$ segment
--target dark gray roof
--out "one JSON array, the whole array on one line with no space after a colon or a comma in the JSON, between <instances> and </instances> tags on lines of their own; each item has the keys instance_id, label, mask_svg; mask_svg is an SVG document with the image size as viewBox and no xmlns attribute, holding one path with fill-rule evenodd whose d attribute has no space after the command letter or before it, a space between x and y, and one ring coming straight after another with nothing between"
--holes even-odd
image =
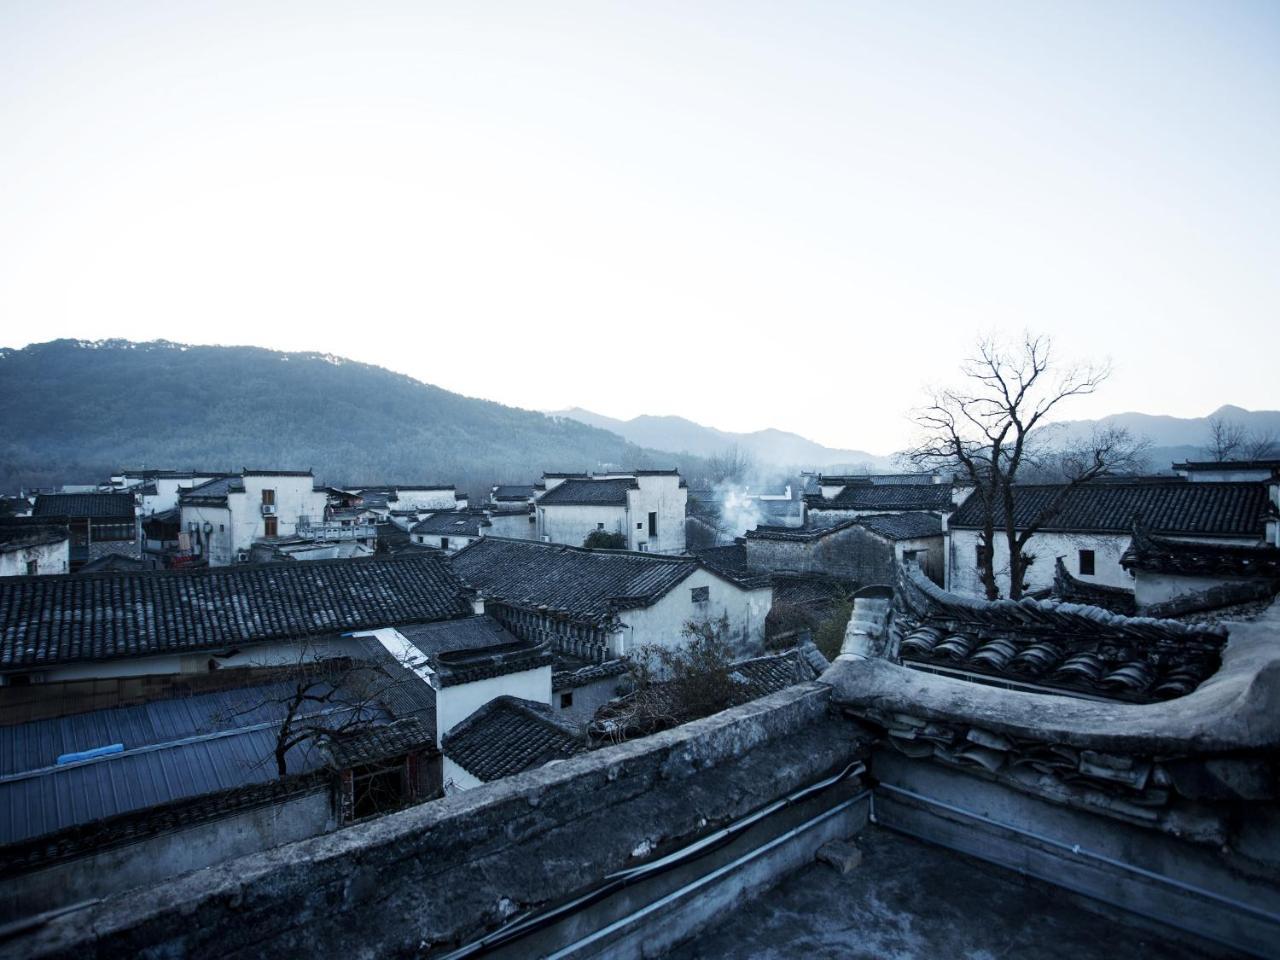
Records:
<instances>
[{"instance_id":1,"label":"dark gray roof","mask_svg":"<svg viewBox=\"0 0 1280 960\"><path fill-rule=\"evenodd\" d=\"M0 579L0 668L15 669L52 664L218 649L235 645L454 618L471 612L462 587L444 559L433 554L398 558L373 558L251 565L194 570L12 578Z\"/></svg>"},{"instance_id":2,"label":"dark gray roof","mask_svg":"<svg viewBox=\"0 0 1280 960\"><path fill-rule=\"evenodd\" d=\"M1129 546L1119 561L1126 569L1191 576L1223 576L1256 578L1280 581L1280 548L1272 546L1207 543L1174 539L1152 535L1141 529L1135 529Z\"/></svg>"},{"instance_id":3,"label":"dark gray roof","mask_svg":"<svg viewBox=\"0 0 1280 960\"><path fill-rule=\"evenodd\" d=\"M1032 599L987 601L950 594L928 580L917 568L899 568L894 593L895 616L892 629L900 636L899 651L903 661L913 666L960 673L973 677L989 676L1038 688L1134 702L1152 702L1184 695L1217 670L1226 639L1226 629L1139 617L1124 617L1097 607Z\"/></svg>"},{"instance_id":4,"label":"dark gray roof","mask_svg":"<svg viewBox=\"0 0 1280 960\"><path fill-rule=\"evenodd\" d=\"M294 681L283 680L94 711L0 728L0 844L13 843L111 817L142 812L156 806L277 779L273 753L276 737ZM311 725L337 727L357 721L378 726L391 722L395 716L379 701L339 697L338 703L304 703L300 713ZM300 774L334 764L335 758L318 744L305 740L287 754L289 774ZM430 743L430 734L415 726L397 728L397 745L409 749ZM122 743L124 751L94 759L58 764L59 756ZM363 737L362 751L386 750L376 735ZM412 743L404 747L406 733L413 733Z\"/></svg>"},{"instance_id":5,"label":"dark gray roof","mask_svg":"<svg viewBox=\"0 0 1280 960\"><path fill-rule=\"evenodd\" d=\"M699 549L693 552L708 568L748 589L766 586L771 582L771 576L767 573L753 571L748 567L745 544L740 541L729 545Z\"/></svg>"},{"instance_id":6,"label":"dark gray roof","mask_svg":"<svg viewBox=\"0 0 1280 960\"><path fill-rule=\"evenodd\" d=\"M953 506L951 484L932 484L864 484L847 486L833 498L827 499L810 495L806 500L810 510L873 510L882 511L905 510L948 510Z\"/></svg>"},{"instance_id":7,"label":"dark gray roof","mask_svg":"<svg viewBox=\"0 0 1280 960\"><path fill-rule=\"evenodd\" d=\"M491 526L489 520L482 514L454 511L447 511L432 514L415 524L409 531L414 534L451 535L476 537L481 535L481 528Z\"/></svg>"},{"instance_id":8,"label":"dark gray roof","mask_svg":"<svg viewBox=\"0 0 1280 960\"><path fill-rule=\"evenodd\" d=\"M521 501L531 499L534 495L534 485L498 485L491 491L491 499L495 501Z\"/></svg>"},{"instance_id":9,"label":"dark gray roof","mask_svg":"<svg viewBox=\"0 0 1280 960\"><path fill-rule=\"evenodd\" d=\"M429 657L440 653L514 643L518 640L492 617L487 614L440 622L400 626L396 630L422 653Z\"/></svg>"},{"instance_id":10,"label":"dark gray roof","mask_svg":"<svg viewBox=\"0 0 1280 960\"><path fill-rule=\"evenodd\" d=\"M125 493L91 493L87 494L42 494L37 496L32 512L34 517L62 517L113 520L133 520L135 513L134 495Z\"/></svg>"},{"instance_id":11,"label":"dark gray roof","mask_svg":"<svg viewBox=\"0 0 1280 960\"><path fill-rule=\"evenodd\" d=\"M1128 534L1138 519L1149 531L1167 534L1191 534L1262 538L1267 519L1273 512L1264 483L1189 483L1178 481L1122 483L1089 483L1072 489L1042 528L1047 531L1102 532ZM1014 487L1014 524L1023 529L1044 511L1050 510L1064 487L1053 485L1029 485ZM951 518L951 528L978 528L983 520L980 497L975 492ZM1003 524L1003 509L997 509L997 526Z\"/></svg>"},{"instance_id":12,"label":"dark gray roof","mask_svg":"<svg viewBox=\"0 0 1280 960\"><path fill-rule=\"evenodd\" d=\"M943 530L941 517L937 514L920 512L871 515L858 518L858 524L882 537L891 540L903 540L942 536Z\"/></svg>"},{"instance_id":13,"label":"dark gray roof","mask_svg":"<svg viewBox=\"0 0 1280 960\"><path fill-rule=\"evenodd\" d=\"M1259 460L1224 461L1190 461L1172 464L1173 470L1185 470L1190 472L1207 471L1219 472L1234 470L1267 470L1280 471L1280 459L1261 459Z\"/></svg>"},{"instance_id":14,"label":"dark gray roof","mask_svg":"<svg viewBox=\"0 0 1280 960\"><path fill-rule=\"evenodd\" d=\"M489 702L444 736L441 744L445 756L482 781L488 782L542 765L553 760L566 758L584 749L581 739L554 721L549 706L504 695Z\"/></svg>"},{"instance_id":15,"label":"dark gray roof","mask_svg":"<svg viewBox=\"0 0 1280 960\"><path fill-rule=\"evenodd\" d=\"M139 572L148 568L147 562L140 557L136 557L114 553L110 553L98 557L85 563L78 572L79 577L91 574L109 572Z\"/></svg>"},{"instance_id":16,"label":"dark gray roof","mask_svg":"<svg viewBox=\"0 0 1280 960\"><path fill-rule=\"evenodd\" d=\"M557 654L557 669L553 671L552 684L553 691L571 690L601 681L619 677L627 673L629 669L628 661L621 659L613 659L601 663L567 664L563 655Z\"/></svg>"},{"instance_id":17,"label":"dark gray roof","mask_svg":"<svg viewBox=\"0 0 1280 960\"><path fill-rule=\"evenodd\" d=\"M216 503L225 504L228 494L234 492L244 492L245 488L241 477L233 475L217 477L206 482L189 488L179 490L179 503L205 504Z\"/></svg>"},{"instance_id":18,"label":"dark gray roof","mask_svg":"<svg viewBox=\"0 0 1280 960\"><path fill-rule=\"evenodd\" d=\"M64 525L45 523L16 523L0 521L0 551L14 550L43 545L52 545L69 539L68 528Z\"/></svg>"},{"instance_id":19,"label":"dark gray roof","mask_svg":"<svg viewBox=\"0 0 1280 960\"><path fill-rule=\"evenodd\" d=\"M490 600L526 608L561 611L579 619L598 621L610 619L616 610L647 606L655 602L702 565L696 558L582 548L485 536L451 557L454 568L461 580Z\"/></svg>"},{"instance_id":20,"label":"dark gray roof","mask_svg":"<svg viewBox=\"0 0 1280 960\"><path fill-rule=\"evenodd\" d=\"M627 501L627 490L638 489L638 482L630 477L619 479L571 479L565 480L542 496L538 501L539 505L625 505Z\"/></svg>"}]
</instances>

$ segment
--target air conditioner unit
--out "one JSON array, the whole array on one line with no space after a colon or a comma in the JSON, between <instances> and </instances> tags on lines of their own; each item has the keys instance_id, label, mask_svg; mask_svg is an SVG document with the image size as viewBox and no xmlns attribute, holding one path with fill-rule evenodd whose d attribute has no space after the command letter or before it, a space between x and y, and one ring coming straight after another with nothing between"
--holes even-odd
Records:
<instances>
[{"instance_id":1,"label":"air conditioner unit","mask_svg":"<svg viewBox=\"0 0 1280 960\"><path fill-rule=\"evenodd\" d=\"M547 535L543 535L541 539L543 543L551 543L551 537Z\"/></svg>"},{"instance_id":2,"label":"air conditioner unit","mask_svg":"<svg viewBox=\"0 0 1280 960\"><path fill-rule=\"evenodd\" d=\"M244 563L250 562L251 554L247 551L237 551L237 562Z\"/></svg>"},{"instance_id":3,"label":"air conditioner unit","mask_svg":"<svg viewBox=\"0 0 1280 960\"><path fill-rule=\"evenodd\" d=\"M274 516L276 513L276 508L275 504L262 503L261 506L261 514L264 516Z\"/></svg>"}]
</instances>

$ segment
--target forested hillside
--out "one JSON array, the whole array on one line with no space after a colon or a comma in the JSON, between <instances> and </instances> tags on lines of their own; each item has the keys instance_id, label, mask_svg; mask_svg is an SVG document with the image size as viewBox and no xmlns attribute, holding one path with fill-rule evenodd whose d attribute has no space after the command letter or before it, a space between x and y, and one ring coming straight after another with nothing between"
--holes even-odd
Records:
<instances>
[{"instance_id":1,"label":"forested hillside","mask_svg":"<svg viewBox=\"0 0 1280 960\"><path fill-rule=\"evenodd\" d=\"M146 343L60 341L0 351L0 489L100 480L120 465L212 469L311 467L319 478L331 483L449 481L479 497L492 481L530 482L544 469L580 470L614 466L672 466L697 473L697 460L642 450L614 434L573 421L465 397L381 368L320 354L279 352L249 347L184 346L163 341Z\"/></svg>"}]
</instances>

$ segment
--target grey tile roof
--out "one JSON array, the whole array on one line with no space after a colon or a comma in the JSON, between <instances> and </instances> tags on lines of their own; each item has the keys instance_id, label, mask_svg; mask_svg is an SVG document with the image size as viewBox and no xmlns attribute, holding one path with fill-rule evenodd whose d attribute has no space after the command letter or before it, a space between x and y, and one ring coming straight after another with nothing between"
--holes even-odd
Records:
<instances>
[{"instance_id":1,"label":"grey tile roof","mask_svg":"<svg viewBox=\"0 0 1280 960\"><path fill-rule=\"evenodd\" d=\"M498 485L491 491L491 499L495 501L522 501L531 499L534 495L534 485Z\"/></svg>"},{"instance_id":2,"label":"grey tile roof","mask_svg":"<svg viewBox=\"0 0 1280 960\"><path fill-rule=\"evenodd\" d=\"M179 491L179 503L211 503L218 502L225 503L229 493L236 492L243 492L245 488L241 476L221 476L190 488L184 488Z\"/></svg>"},{"instance_id":3,"label":"grey tile roof","mask_svg":"<svg viewBox=\"0 0 1280 960\"><path fill-rule=\"evenodd\" d=\"M132 520L136 512L133 494L92 493L88 494L44 494L37 496L32 512L34 517L63 517L114 520Z\"/></svg>"},{"instance_id":4,"label":"grey tile roof","mask_svg":"<svg viewBox=\"0 0 1280 960\"><path fill-rule=\"evenodd\" d=\"M414 534L451 535L476 537L481 535L481 529L492 525L483 514L452 511L434 513L415 524L409 531Z\"/></svg>"},{"instance_id":5,"label":"grey tile roof","mask_svg":"<svg viewBox=\"0 0 1280 960\"><path fill-rule=\"evenodd\" d=\"M858 518L858 524L888 540L903 540L942 536L943 532L941 517L937 514L920 512L893 514L871 515Z\"/></svg>"},{"instance_id":6,"label":"grey tile roof","mask_svg":"<svg viewBox=\"0 0 1280 960\"><path fill-rule=\"evenodd\" d=\"M625 505L627 501L627 490L638 489L638 481L628 478L620 479L571 479L565 480L542 496L538 501L539 505Z\"/></svg>"},{"instance_id":7,"label":"grey tile roof","mask_svg":"<svg viewBox=\"0 0 1280 960\"><path fill-rule=\"evenodd\" d=\"M602 663L592 663L574 667L570 669L564 668L562 658L558 655L557 666L562 667L553 671L552 684L553 691L571 690L607 679L619 677L627 673L629 668L626 660L620 659L609 660Z\"/></svg>"},{"instance_id":8,"label":"grey tile roof","mask_svg":"<svg viewBox=\"0 0 1280 960\"><path fill-rule=\"evenodd\" d=\"M1247 537L1262 537L1271 511L1266 485L1255 483L1188 483L1184 481L1084 484L1072 490L1042 530L1128 534L1139 519L1145 528L1155 533ZM1022 529L1050 506L1063 487L1051 485L1029 485L1015 487L1014 525ZM950 519L950 528L976 528L982 524L982 508L976 492ZM997 510L997 525L1003 524L1003 510Z\"/></svg>"},{"instance_id":9,"label":"grey tile roof","mask_svg":"<svg viewBox=\"0 0 1280 960\"><path fill-rule=\"evenodd\" d=\"M64 525L46 523L20 524L0 521L0 552L42 545L52 545L69 539L68 528Z\"/></svg>"},{"instance_id":10,"label":"grey tile roof","mask_svg":"<svg viewBox=\"0 0 1280 960\"><path fill-rule=\"evenodd\" d=\"M950 484L860 484L845 487L839 494L829 500L810 495L806 500L810 510L872 510L883 511L906 510L949 510L952 505L952 488Z\"/></svg>"},{"instance_id":11,"label":"grey tile roof","mask_svg":"<svg viewBox=\"0 0 1280 960\"><path fill-rule=\"evenodd\" d=\"M433 656L441 653L515 643L517 639L492 617L487 615L481 615L446 621L402 626L397 629L414 647L426 656Z\"/></svg>"},{"instance_id":12,"label":"grey tile roof","mask_svg":"<svg viewBox=\"0 0 1280 960\"><path fill-rule=\"evenodd\" d=\"M617 610L651 605L702 565L696 558L582 548L485 536L452 556L452 564L461 580L488 599L524 608L561 611L581 620L602 621L610 619Z\"/></svg>"},{"instance_id":13,"label":"grey tile roof","mask_svg":"<svg viewBox=\"0 0 1280 960\"><path fill-rule=\"evenodd\" d=\"M1191 576L1230 576L1280 580L1280 547L1210 543L1172 539L1154 535L1139 529L1134 531L1131 543L1119 561L1126 569Z\"/></svg>"},{"instance_id":14,"label":"grey tile roof","mask_svg":"<svg viewBox=\"0 0 1280 960\"><path fill-rule=\"evenodd\" d=\"M956 672L973 677L990 676L1036 688L1135 702L1167 700L1188 693L1217 670L1227 638L1225 629L1142 617L1125 617L1097 607L1032 599L988 601L952 595L929 581L919 570L899 568L894 594L895 615L893 629L900 638L899 651L904 663Z\"/></svg>"},{"instance_id":15,"label":"grey tile roof","mask_svg":"<svg viewBox=\"0 0 1280 960\"><path fill-rule=\"evenodd\" d=\"M767 573L754 572L748 567L745 543L737 542L729 545L699 549L693 552L708 568L747 589L752 589L768 585L771 581L771 576Z\"/></svg>"},{"instance_id":16,"label":"grey tile roof","mask_svg":"<svg viewBox=\"0 0 1280 960\"><path fill-rule=\"evenodd\" d=\"M542 765L553 760L566 758L582 750L584 746L580 738L553 721L549 706L504 695L489 702L444 736L441 744L445 756L482 781L488 782Z\"/></svg>"},{"instance_id":17,"label":"grey tile roof","mask_svg":"<svg viewBox=\"0 0 1280 960\"><path fill-rule=\"evenodd\" d=\"M251 565L184 571L161 571L0 579L0 668L16 669L52 664L197 651L250 643L453 618L471 612L462 587L444 559L433 554L395 558L376 558Z\"/></svg>"}]
</instances>

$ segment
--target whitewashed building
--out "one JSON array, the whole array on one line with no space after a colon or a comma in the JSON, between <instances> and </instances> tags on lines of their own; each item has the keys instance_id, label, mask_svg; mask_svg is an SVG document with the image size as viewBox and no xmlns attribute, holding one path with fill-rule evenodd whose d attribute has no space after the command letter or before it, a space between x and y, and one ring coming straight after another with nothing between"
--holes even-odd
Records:
<instances>
[{"instance_id":1,"label":"whitewashed building","mask_svg":"<svg viewBox=\"0 0 1280 960\"><path fill-rule=\"evenodd\" d=\"M550 642L554 651L601 663L627 655L643 646L676 647L685 641L682 632L688 622L728 620L728 638L744 656L763 647L766 618L772 605L772 586L766 581L741 581L713 569L696 557L591 549L537 542L508 540L489 536L454 555L453 569L464 582L486 600L486 609L520 639Z\"/></svg>"},{"instance_id":2,"label":"whitewashed building","mask_svg":"<svg viewBox=\"0 0 1280 960\"><path fill-rule=\"evenodd\" d=\"M68 573L70 568L70 534L66 526L26 523L0 523L0 577L31 576Z\"/></svg>"},{"instance_id":3,"label":"whitewashed building","mask_svg":"<svg viewBox=\"0 0 1280 960\"><path fill-rule=\"evenodd\" d=\"M328 498L326 490L316 489L311 471L246 471L238 476L218 478L179 493L179 535L189 555L202 558L212 567L248 561L255 540L297 536L310 525L324 523Z\"/></svg>"},{"instance_id":4,"label":"whitewashed building","mask_svg":"<svg viewBox=\"0 0 1280 960\"><path fill-rule=\"evenodd\" d=\"M1134 590L1134 578L1120 561L1130 544L1135 523L1160 536L1219 544L1260 545L1266 543L1274 508L1266 484L1229 482L1197 483L1158 478L1141 480L1096 482L1076 487L1028 541L1026 552L1035 557L1026 573L1025 593L1053 588L1055 559L1061 557L1068 574L1088 584ZM972 497L949 519L947 550L947 590L976 597L986 595L978 571L982 515L980 498ZM1028 485L1015 488L1015 525L1022 530L1049 509L1062 488L1051 485ZM1001 595L1009 595L1008 550L1000 515L994 546L994 568Z\"/></svg>"},{"instance_id":5,"label":"whitewashed building","mask_svg":"<svg viewBox=\"0 0 1280 960\"><path fill-rule=\"evenodd\" d=\"M591 476L581 475L543 474L544 490L535 503L537 536L543 542L581 546L588 536L597 531L620 535L625 538L625 549L642 552L678 554L686 550L685 524L689 491L676 470L640 470L629 473Z\"/></svg>"},{"instance_id":6,"label":"whitewashed building","mask_svg":"<svg viewBox=\"0 0 1280 960\"><path fill-rule=\"evenodd\" d=\"M451 552L456 552L486 535L492 523L483 512L444 511L430 514L409 528L411 543Z\"/></svg>"}]
</instances>

